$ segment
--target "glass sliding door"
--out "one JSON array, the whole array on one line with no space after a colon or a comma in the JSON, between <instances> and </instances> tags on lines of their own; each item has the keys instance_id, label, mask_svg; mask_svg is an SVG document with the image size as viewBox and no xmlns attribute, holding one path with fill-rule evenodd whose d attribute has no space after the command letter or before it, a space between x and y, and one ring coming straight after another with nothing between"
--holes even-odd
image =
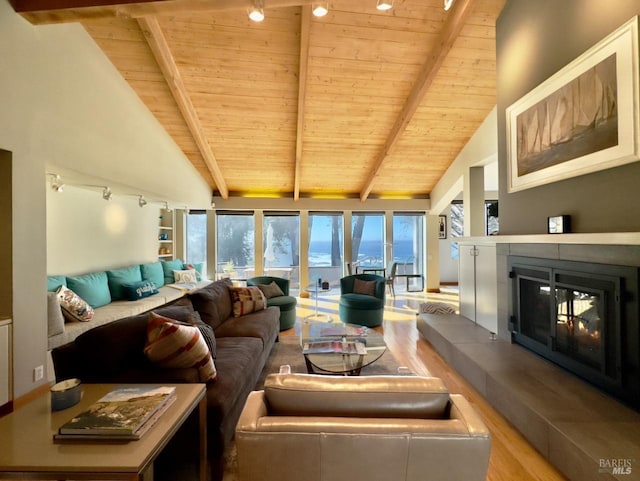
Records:
<instances>
[{"instance_id":1,"label":"glass sliding door","mask_svg":"<svg viewBox=\"0 0 640 481\"><path fill-rule=\"evenodd\" d=\"M216 214L217 250L217 257L216 274L218 278L228 277L244 279L254 276L255 269L255 249L254 245L255 229L253 212L222 212Z\"/></svg>"},{"instance_id":2,"label":"glass sliding door","mask_svg":"<svg viewBox=\"0 0 640 481\"><path fill-rule=\"evenodd\" d=\"M393 220L393 261L398 263L396 274L400 275L407 274L417 274L424 275L425 255L426 247L424 225L424 213L394 213ZM409 282L417 282L420 287L420 279L411 278ZM402 285L407 285L403 281Z\"/></svg>"},{"instance_id":3,"label":"glass sliding door","mask_svg":"<svg viewBox=\"0 0 640 481\"><path fill-rule=\"evenodd\" d=\"M263 243L264 249L263 258L264 274L270 276L286 278L290 280L290 290L299 290L300 242L300 222L298 213L275 213L265 212L263 220Z\"/></svg>"},{"instance_id":4,"label":"glass sliding door","mask_svg":"<svg viewBox=\"0 0 640 481\"><path fill-rule=\"evenodd\" d=\"M385 267L384 258L385 218L383 213L358 213L354 212L352 215L352 273L362 272L362 269L381 269Z\"/></svg>"},{"instance_id":5,"label":"glass sliding door","mask_svg":"<svg viewBox=\"0 0 640 481\"><path fill-rule=\"evenodd\" d=\"M309 246L308 250L309 282L316 282L320 279L327 281L334 287L339 286L339 280L342 276L343 270L343 233L344 225L342 213L309 213Z\"/></svg>"}]
</instances>

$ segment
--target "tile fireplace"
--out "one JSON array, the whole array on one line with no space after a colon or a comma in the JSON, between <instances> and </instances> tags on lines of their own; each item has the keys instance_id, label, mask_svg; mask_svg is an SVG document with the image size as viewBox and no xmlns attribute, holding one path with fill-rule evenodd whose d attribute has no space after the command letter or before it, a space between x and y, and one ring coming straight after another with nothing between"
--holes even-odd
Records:
<instances>
[{"instance_id":1,"label":"tile fireplace","mask_svg":"<svg viewBox=\"0 0 640 481\"><path fill-rule=\"evenodd\" d=\"M507 264L513 295L509 327L513 341L570 371L640 411L640 348L638 267L508 255Z\"/></svg>"}]
</instances>

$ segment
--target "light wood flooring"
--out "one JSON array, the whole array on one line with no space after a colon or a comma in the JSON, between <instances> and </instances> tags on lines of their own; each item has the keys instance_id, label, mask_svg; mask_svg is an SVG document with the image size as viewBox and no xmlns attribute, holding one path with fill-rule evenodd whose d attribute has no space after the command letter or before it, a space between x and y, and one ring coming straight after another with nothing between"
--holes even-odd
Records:
<instances>
[{"instance_id":1,"label":"light wood flooring","mask_svg":"<svg viewBox=\"0 0 640 481\"><path fill-rule=\"evenodd\" d=\"M480 394L455 371L450 367L425 339L421 337L416 327L416 314L419 303L427 300L446 302L458 307L457 289L443 287L440 294L408 293L397 289L395 298L388 295L383 326L375 329L383 333L388 346L400 364L410 367L415 374L430 375L442 378L451 392L463 394L477 410L492 433L492 450L487 481L563 481L567 479L552 466L547 461L510 423L488 404ZM335 320L339 320L338 311L339 293L333 292L327 295L321 295L318 301L318 311L332 315ZM315 299L298 299L298 317L302 318L315 312ZM295 328L281 333L281 335L295 335Z\"/></svg>"}]
</instances>

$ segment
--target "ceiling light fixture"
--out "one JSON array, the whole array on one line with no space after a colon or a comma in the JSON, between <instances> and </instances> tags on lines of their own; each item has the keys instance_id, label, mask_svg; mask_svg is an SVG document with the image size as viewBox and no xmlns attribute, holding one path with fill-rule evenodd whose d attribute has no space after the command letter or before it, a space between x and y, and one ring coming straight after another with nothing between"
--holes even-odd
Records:
<instances>
[{"instance_id":1,"label":"ceiling light fixture","mask_svg":"<svg viewBox=\"0 0 640 481\"><path fill-rule=\"evenodd\" d=\"M63 192L64 188L64 183L63 183L60 175L56 174L48 174L46 175L51 175L53 178L51 182L51 187L53 191L58 192Z\"/></svg>"},{"instance_id":2,"label":"ceiling light fixture","mask_svg":"<svg viewBox=\"0 0 640 481\"><path fill-rule=\"evenodd\" d=\"M456 0L444 0L444 10L447 11L449 10L455 1Z\"/></svg>"},{"instance_id":3,"label":"ceiling light fixture","mask_svg":"<svg viewBox=\"0 0 640 481\"><path fill-rule=\"evenodd\" d=\"M248 15L251 20L255 22L262 22L264 19L263 0L253 0L253 6L248 10Z\"/></svg>"},{"instance_id":4,"label":"ceiling light fixture","mask_svg":"<svg viewBox=\"0 0 640 481\"><path fill-rule=\"evenodd\" d=\"M139 198L138 203L141 208L148 204L143 195L141 195L140 194Z\"/></svg>"},{"instance_id":5,"label":"ceiling light fixture","mask_svg":"<svg viewBox=\"0 0 640 481\"><path fill-rule=\"evenodd\" d=\"M321 2L319 3L313 3L312 6L312 12L315 17L322 17L328 14L328 3L326 2Z\"/></svg>"},{"instance_id":6,"label":"ceiling light fixture","mask_svg":"<svg viewBox=\"0 0 640 481\"><path fill-rule=\"evenodd\" d=\"M106 186L103 189L102 198L107 201L111 201L113 197L113 194L110 187Z\"/></svg>"},{"instance_id":7,"label":"ceiling light fixture","mask_svg":"<svg viewBox=\"0 0 640 481\"><path fill-rule=\"evenodd\" d=\"M167 201L164 202L165 210L168 212L172 212L172 208L169 205Z\"/></svg>"},{"instance_id":8,"label":"ceiling light fixture","mask_svg":"<svg viewBox=\"0 0 640 481\"><path fill-rule=\"evenodd\" d=\"M393 0L378 0L376 8L381 11L385 11L390 10L393 6Z\"/></svg>"}]
</instances>

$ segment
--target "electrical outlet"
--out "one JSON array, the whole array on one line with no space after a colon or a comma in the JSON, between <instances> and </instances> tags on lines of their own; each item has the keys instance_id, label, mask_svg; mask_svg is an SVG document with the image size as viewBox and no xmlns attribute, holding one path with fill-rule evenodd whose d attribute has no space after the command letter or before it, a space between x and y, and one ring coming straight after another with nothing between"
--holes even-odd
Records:
<instances>
[{"instance_id":1,"label":"electrical outlet","mask_svg":"<svg viewBox=\"0 0 640 481\"><path fill-rule=\"evenodd\" d=\"M38 365L40 366L35 367L33 371L33 375L34 381L35 382L42 380L44 376L44 369L43 365Z\"/></svg>"}]
</instances>

